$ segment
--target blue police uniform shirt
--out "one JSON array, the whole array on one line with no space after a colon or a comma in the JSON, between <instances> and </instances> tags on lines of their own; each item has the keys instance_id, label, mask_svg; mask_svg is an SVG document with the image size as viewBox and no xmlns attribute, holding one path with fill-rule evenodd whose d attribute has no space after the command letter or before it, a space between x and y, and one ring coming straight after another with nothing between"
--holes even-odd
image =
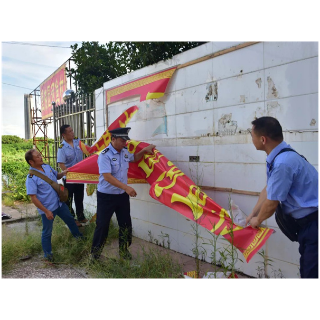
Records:
<instances>
[{"instance_id":1,"label":"blue police uniform shirt","mask_svg":"<svg viewBox=\"0 0 320 320\"><path fill-rule=\"evenodd\" d=\"M62 204L59 199L57 192L51 187L51 185L39 177L32 175L28 174L26 181L26 185L27 195L36 195L38 199L43 205L46 208L51 211L58 209ZM30 169L34 170L46 175L47 177L56 182L57 182L57 172L49 165L43 163L42 167L45 171L43 172L32 167ZM46 214L38 208L37 207L39 214Z\"/></svg>"},{"instance_id":2,"label":"blue police uniform shirt","mask_svg":"<svg viewBox=\"0 0 320 320\"><path fill-rule=\"evenodd\" d=\"M83 153L79 145L80 139L74 139L73 142L73 147L64 140L63 141L61 145L58 149L57 158L57 163L64 163L67 168L71 167L77 163L83 160Z\"/></svg>"},{"instance_id":3,"label":"blue police uniform shirt","mask_svg":"<svg viewBox=\"0 0 320 320\"><path fill-rule=\"evenodd\" d=\"M269 172L270 164L276 155L284 148L291 148L287 143L283 141L269 153L266 159L267 163L267 198L270 200L276 200L282 203L283 212L286 214L291 214L293 218L298 219L302 218L317 210L318 206L318 173L316 169L298 154L292 151L284 152L277 156L273 164L273 169Z\"/></svg>"},{"instance_id":4,"label":"blue police uniform shirt","mask_svg":"<svg viewBox=\"0 0 320 320\"><path fill-rule=\"evenodd\" d=\"M129 167L129 162L134 161L134 154L132 154L126 149L128 148L123 148L120 153L116 150L114 148L110 142L108 147L101 152L97 160L99 169L99 181L97 189L100 192L108 194L121 194L125 192L123 189L114 186L105 180L102 173L111 173L113 177L114 177L124 184L127 184L127 174Z\"/></svg>"}]
</instances>

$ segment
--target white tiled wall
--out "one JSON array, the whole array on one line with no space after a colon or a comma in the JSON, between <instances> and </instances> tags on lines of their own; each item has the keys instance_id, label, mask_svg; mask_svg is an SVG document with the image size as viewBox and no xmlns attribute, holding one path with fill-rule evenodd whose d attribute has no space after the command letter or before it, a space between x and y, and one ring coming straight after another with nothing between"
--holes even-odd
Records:
<instances>
[{"instance_id":1,"label":"white tiled wall","mask_svg":"<svg viewBox=\"0 0 320 320\"><path fill-rule=\"evenodd\" d=\"M266 184L265 163L266 153L254 149L248 129L255 118L267 115L276 117L283 127L285 140L294 148L303 155L317 168L318 164L318 44L314 42L263 42L177 70L169 82L164 98L140 102L138 96L108 105L109 126L125 109L136 104L140 109L130 122L130 138L156 144L158 149L181 170L192 179L202 185L237 189L260 192ZM133 185L139 195L130 202L135 236L149 241L149 234L161 241L161 234L169 234L172 249L191 256L195 241L193 222L149 197L149 185ZM272 216L265 223L276 230L263 248L268 258L272 259L272 265L268 271L269 275L274 270L280 270L285 278L299 278L299 261L298 244L290 242L279 230ZM231 47L240 44L233 42L211 42L175 56L170 60L152 65L105 83L103 87L105 90ZM206 190L207 195L224 208L228 208L229 195L245 214L250 213L257 200L256 196ZM105 99L104 95L100 95L97 101L97 126L98 136L106 130ZM237 262L237 267L243 272L252 276L257 276L257 267L262 261L262 257L256 254L249 263ZM208 86L217 81L218 99L207 101ZM164 118L167 117L167 132L153 136L154 131ZM210 237L206 229L199 227L199 233L205 243L209 243ZM209 245L203 245L207 252L206 261L210 261L212 249ZM189 163L189 156L200 156L200 163ZM224 119L229 119L231 123L223 123ZM219 240L219 246L222 247L224 242Z\"/></svg>"}]
</instances>

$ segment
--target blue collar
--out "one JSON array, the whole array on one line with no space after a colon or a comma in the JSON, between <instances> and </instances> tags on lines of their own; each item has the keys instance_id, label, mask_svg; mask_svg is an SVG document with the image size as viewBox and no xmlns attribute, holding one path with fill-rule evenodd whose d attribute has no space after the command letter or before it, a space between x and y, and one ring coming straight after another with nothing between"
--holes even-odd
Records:
<instances>
[{"instance_id":1,"label":"blue collar","mask_svg":"<svg viewBox=\"0 0 320 320\"><path fill-rule=\"evenodd\" d=\"M274 148L267 157L266 160L267 163L270 164L276 155L283 149L287 147L289 147L289 145L284 141L282 141L279 145Z\"/></svg>"},{"instance_id":2,"label":"blue collar","mask_svg":"<svg viewBox=\"0 0 320 320\"><path fill-rule=\"evenodd\" d=\"M29 170L33 170L37 171L41 173L43 173L43 172L31 166L30 166ZM45 167L44 169L45 164L44 164L42 165L41 166L44 171L45 171Z\"/></svg>"},{"instance_id":3,"label":"blue collar","mask_svg":"<svg viewBox=\"0 0 320 320\"><path fill-rule=\"evenodd\" d=\"M114 146L110 143L108 147L108 149L112 151L113 153L114 154L118 154L116 153L121 154L113 147Z\"/></svg>"}]
</instances>

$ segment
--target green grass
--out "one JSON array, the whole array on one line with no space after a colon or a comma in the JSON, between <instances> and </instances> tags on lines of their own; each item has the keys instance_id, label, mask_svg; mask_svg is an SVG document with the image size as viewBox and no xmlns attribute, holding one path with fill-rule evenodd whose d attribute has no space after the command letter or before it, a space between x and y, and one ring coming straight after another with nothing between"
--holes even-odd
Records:
<instances>
[{"instance_id":1,"label":"green grass","mask_svg":"<svg viewBox=\"0 0 320 320\"><path fill-rule=\"evenodd\" d=\"M177 278L181 277L182 271L181 267L168 253L164 253L159 250L146 250L142 247L142 253L137 257L130 261L119 259L109 259L90 264L89 259L93 236L95 228L95 223L91 223L87 226L80 229L87 238L84 240L78 240L73 237L70 232L61 219L57 217L54 222L52 238L52 248L55 262L59 264L67 264L86 269L90 277L97 278ZM19 258L29 255L33 256L42 254L41 239L41 220L38 219L39 230L31 232L17 231L5 225L3 226L2 241L2 269L4 273L10 271L19 260ZM118 228L111 221L106 246L110 244L113 239L118 239Z\"/></svg>"}]
</instances>

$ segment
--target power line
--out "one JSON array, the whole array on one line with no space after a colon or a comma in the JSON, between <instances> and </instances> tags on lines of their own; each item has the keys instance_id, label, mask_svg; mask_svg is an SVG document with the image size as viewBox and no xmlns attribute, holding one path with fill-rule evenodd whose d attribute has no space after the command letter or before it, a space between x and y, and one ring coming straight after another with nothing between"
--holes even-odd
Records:
<instances>
[{"instance_id":1,"label":"power line","mask_svg":"<svg viewBox=\"0 0 320 320\"><path fill-rule=\"evenodd\" d=\"M33 89L28 88L14 85L6 83L1 82L3 83L1 84L10 85L8 86L13 86L26 89L33 90Z\"/></svg>"},{"instance_id":2,"label":"power line","mask_svg":"<svg viewBox=\"0 0 320 320\"><path fill-rule=\"evenodd\" d=\"M23 45L38 46L50 47L65 48L71 49L70 47L56 46L45 45L37 44L28 43L18 42L3 42L1 43L10 44L18 44Z\"/></svg>"}]
</instances>

